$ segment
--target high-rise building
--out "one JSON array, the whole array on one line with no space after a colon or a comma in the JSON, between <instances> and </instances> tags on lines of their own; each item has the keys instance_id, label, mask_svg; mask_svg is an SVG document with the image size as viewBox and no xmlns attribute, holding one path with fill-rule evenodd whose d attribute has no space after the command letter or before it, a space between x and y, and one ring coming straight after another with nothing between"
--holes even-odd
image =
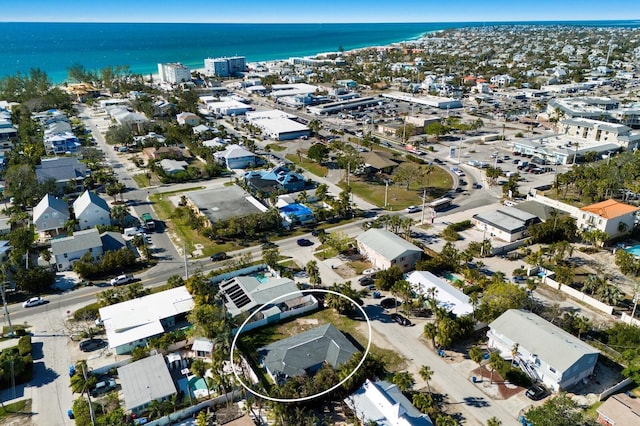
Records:
<instances>
[{"instance_id":1,"label":"high-rise building","mask_svg":"<svg viewBox=\"0 0 640 426\"><path fill-rule=\"evenodd\" d=\"M180 63L169 63L165 64L159 63L158 66L158 72L160 80L164 82L173 84L191 80L191 74L189 68Z\"/></svg>"},{"instance_id":2,"label":"high-rise building","mask_svg":"<svg viewBox=\"0 0 640 426\"><path fill-rule=\"evenodd\" d=\"M246 58L243 56L236 56L232 57L210 58L204 59L205 73L210 76L224 77L235 76L245 71L246 69Z\"/></svg>"}]
</instances>

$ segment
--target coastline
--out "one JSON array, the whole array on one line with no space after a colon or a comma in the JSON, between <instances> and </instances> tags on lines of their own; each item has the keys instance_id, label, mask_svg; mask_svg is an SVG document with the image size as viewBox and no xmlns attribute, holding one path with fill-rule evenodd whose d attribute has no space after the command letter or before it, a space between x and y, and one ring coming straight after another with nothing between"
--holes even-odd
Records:
<instances>
[{"instance_id":1,"label":"coastline","mask_svg":"<svg viewBox=\"0 0 640 426\"><path fill-rule=\"evenodd\" d=\"M316 56L321 52L349 51L414 42L431 34L453 29L460 29L481 26L491 27L511 25L602 27L615 28L640 26L637 20L621 21L559 21L537 22L455 22L433 23L319 24L135 24L111 23L107 24L85 23L16 23L0 22L0 39L3 43L3 52L0 58L0 78L20 73L24 75L37 68L46 73L55 85L68 81L67 69L79 63L87 70L98 71L105 68L126 65L132 73L143 75L157 73L157 63L180 62L191 69L202 68L207 57L243 56L251 63L274 61L285 61L292 57Z\"/></svg>"}]
</instances>

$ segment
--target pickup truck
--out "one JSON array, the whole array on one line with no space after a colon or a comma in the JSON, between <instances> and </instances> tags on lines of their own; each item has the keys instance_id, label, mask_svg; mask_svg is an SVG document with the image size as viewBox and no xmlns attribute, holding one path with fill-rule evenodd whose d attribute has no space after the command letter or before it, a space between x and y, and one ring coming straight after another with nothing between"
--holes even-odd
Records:
<instances>
[{"instance_id":1,"label":"pickup truck","mask_svg":"<svg viewBox=\"0 0 640 426\"><path fill-rule=\"evenodd\" d=\"M129 275L119 275L111 280L110 283L112 286L116 286L120 285L127 284L134 281L134 277Z\"/></svg>"}]
</instances>

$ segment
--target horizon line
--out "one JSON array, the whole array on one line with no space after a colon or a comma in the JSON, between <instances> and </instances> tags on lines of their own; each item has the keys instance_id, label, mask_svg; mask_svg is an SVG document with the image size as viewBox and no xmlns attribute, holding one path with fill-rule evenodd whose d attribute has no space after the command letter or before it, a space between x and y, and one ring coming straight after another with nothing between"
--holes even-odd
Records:
<instances>
[{"instance_id":1,"label":"horizon line","mask_svg":"<svg viewBox=\"0 0 640 426\"><path fill-rule=\"evenodd\" d=\"M273 22L261 21L251 22L229 21L127 21L103 21L99 20L59 21L35 20L34 21L0 20L0 23L49 23L72 24L96 23L105 24L244 24L248 25L265 24L283 24L287 25L306 24L408 24L433 24L456 23L464 24L467 23L541 23L574 22L636 22L640 23L640 16L639 18L599 19L566 19L544 20L523 20L519 19L503 20L486 20L464 21L445 20L441 21L331 21L327 22L323 21L291 21Z\"/></svg>"}]
</instances>

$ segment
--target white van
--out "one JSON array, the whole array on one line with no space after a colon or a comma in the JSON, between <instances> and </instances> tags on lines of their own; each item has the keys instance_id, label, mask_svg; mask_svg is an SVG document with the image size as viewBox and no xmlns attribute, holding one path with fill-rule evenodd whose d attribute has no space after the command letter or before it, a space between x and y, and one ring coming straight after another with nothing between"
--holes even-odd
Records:
<instances>
[{"instance_id":1,"label":"white van","mask_svg":"<svg viewBox=\"0 0 640 426\"><path fill-rule=\"evenodd\" d=\"M518 204L514 202L509 200L505 200L504 203L505 206L509 207L513 207L517 205Z\"/></svg>"},{"instance_id":2,"label":"white van","mask_svg":"<svg viewBox=\"0 0 640 426\"><path fill-rule=\"evenodd\" d=\"M135 236L137 233L142 232L136 227L130 227L124 229L124 235L127 236L131 236L129 237Z\"/></svg>"}]
</instances>

